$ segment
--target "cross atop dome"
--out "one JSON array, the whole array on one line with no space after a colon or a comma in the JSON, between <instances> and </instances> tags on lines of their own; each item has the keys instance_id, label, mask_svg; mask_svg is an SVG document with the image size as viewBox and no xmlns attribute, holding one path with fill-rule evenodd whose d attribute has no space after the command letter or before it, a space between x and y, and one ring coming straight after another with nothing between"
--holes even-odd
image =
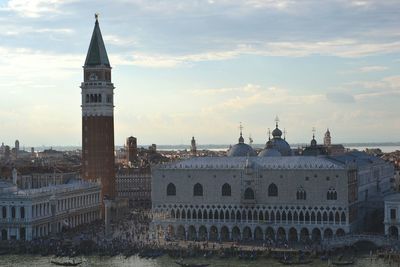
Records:
<instances>
[{"instance_id":1,"label":"cross atop dome","mask_svg":"<svg viewBox=\"0 0 400 267\"><path fill-rule=\"evenodd\" d=\"M278 125L279 121L280 121L278 116L276 116L275 120L276 124L276 128L278 128Z\"/></svg>"},{"instance_id":2,"label":"cross atop dome","mask_svg":"<svg viewBox=\"0 0 400 267\"><path fill-rule=\"evenodd\" d=\"M242 135L242 133L243 127L241 121L239 126L240 132L239 143L244 143L244 139Z\"/></svg>"}]
</instances>

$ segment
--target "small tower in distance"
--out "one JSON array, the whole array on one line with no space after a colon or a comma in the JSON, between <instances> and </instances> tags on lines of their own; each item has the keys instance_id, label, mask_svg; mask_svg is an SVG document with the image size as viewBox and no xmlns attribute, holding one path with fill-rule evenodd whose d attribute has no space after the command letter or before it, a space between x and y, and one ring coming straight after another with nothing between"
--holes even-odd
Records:
<instances>
[{"instance_id":1,"label":"small tower in distance","mask_svg":"<svg viewBox=\"0 0 400 267\"><path fill-rule=\"evenodd\" d=\"M330 133L329 128L328 128L324 136L324 146L328 147L331 146L331 137Z\"/></svg>"},{"instance_id":2,"label":"small tower in distance","mask_svg":"<svg viewBox=\"0 0 400 267\"><path fill-rule=\"evenodd\" d=\"M127 157L128 163L132 164L133 162L137 162L138 158L137 143L137 138L132 136L131 136L126 139L127 152Z\"/></svg>"},{"instance_id":3,"label":"small tower in distance","mask_svg":"<svg viewBox=\"0 0 400 267\"><path fill-rule=\"evenodd\" d=\"M16 140L15 143L15 158L18 158L18 154L20 149L20 145L19 140Z\"/></svg>"},{"instance_id":4,"label":"small tower in distance","mask_svg":"<svg viewBox=\"0 0 400 267\"><path fill-rule=\"evenodd\" d=\"M194 137L195 136L192 136L191 143L191 150L190 148L191 155L195 156L197 154L197 150L196 141Z\"/></svg>"}]
</instances>

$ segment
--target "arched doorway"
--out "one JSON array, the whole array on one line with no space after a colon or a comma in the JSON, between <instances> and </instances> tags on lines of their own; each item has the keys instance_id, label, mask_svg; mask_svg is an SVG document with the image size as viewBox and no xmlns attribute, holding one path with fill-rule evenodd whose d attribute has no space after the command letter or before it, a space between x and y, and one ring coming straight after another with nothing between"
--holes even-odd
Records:
<instances>
[{"instance_id":1,"label":"arched doorway","mask_svg":"<svg viewBox=\"0 0 400 267\"><path fill-rule=\"evenodd\" d=\"M398 228L395 226L390 226L388 230L389 237L393 239L398 239Z\"/></svg>"},{"instance_id":2,"label":"arched doorway","mask_svg":"<svg viewBox=\"0 0 400 267\"><path fill-rule=\"evenodd\" d=\"M297 242L298 240L298 234L296 229L294 228L290 228L289 231L288 241L293 242Z\"/></svg>"},{"instance_id":3,"label":"arched doorway","mask_svg":"<svg viewBox=\"0 0 400 267\"><path fill-rule=\"evenodd\" d=\"M324 230L324 236L323 234L324 239L329 239L333 237L333 231L329 228L328 228Z\"/></svg>"},{"instance_id":4,"label":"arched doorway","mask_svg":"<svg viewBox=\"0 0 400 267\"><path fill-rule=\"evenodd\" d=\"M237 241L241 239L241 235L240 230L236 225L234 228L233 226L232 233L232 239L235 241Z\"/></svg>"},{"instance_id":5,"label":"arched doorway","mask_svg":"<svg viewBox=\"0 0 400 267\"><path fill-rule=\"evenodd\" d=\"M310 238L308 229L306 228L302 228L300 232L300 237L301 241L306 242L308 242Z\"/></svg>"},{"instance_id":6,"label":"arched doorway","mask_svg":"<svg viewBox=\"0 0 400 267\"><path fill-rule=\"evenodd\" d=\"M217 241L218 239L218 230L216 226L211 226L210 229L209 240L213 241Z\"/></svg>"},{"instance_id":7,"label":"arched doorway","mask_svg":"<svg viewBox=\"0 0 400 267\"><path fill-rule=\"evenodd\" d=\"M207 229L203 224L201 227L200 225L199 232L199 240L203 241L207 240L208 232L207 234Z\"/></svg>"},{"instance_id":8,"label":"arched doorway","mask_svg":"<svg viewBox=\"0 0 400 267\"><path fill-rule=\"evenodd\" d=\"M263 233L261 228L260 227L256 227L254 231L254 240L258 241L262 241L263 239Z\"/></svg>"},{"instance_id":9,"label":"arched doorway","mask_svg":"<svg viewBox=\"0 0 400 267\"><path fill-rule=\"evenodd\" d=\"M266 239L273 240L275 240L275 232L273 228L272 227L268 227L266 230Z\"/></svg>"},{"instance_id":10,"label":"arched doorway","mask_svg":"<svg viewBox=\"0 0 400 267\"><path fill-rule=\"evenodd\" d=\"M190 225L188 229L188 240L194 241L195 239L196 241L197 235L196 237L197 232L196 234L196 228L192 225Z\"/></svg>"},{"instance_id":11,"label":"arched doorway","mask_svg":"<svg viewBox=\"0 0 400 267\"><path fill-rule=\"evenodd\" d=\"M181 240L185 240L186 239L186 235L184 234L186 234L184 226L180 225L179 225L177 229L177 239Z\"/></svg>"},{"instance_id":12,"label":"arched doorway","mask_svg":"<svg viewBox=\"0 0 400 267\"><path fill-rule=\"evenodd\" d=\"M8 238L7 234L7 230L5 229L4 228L1 232L1 240L7 240Z\"/></svg>"},{"instance_id":13,"label":"arched doorway","mask_svg":"<svg viewBox=\"0 0 400 267\"><path fill-rule=\"evenodd\" d=\"M168 225L167 229L166 230L166 237L170 238L174 238L175 236L175 231L173 226L172 225Z\"/></svg>"},{"instance_id":14,"label":"arched doorway","mask_svg":"<svg viewBox=\"0 0 400 267\"><path fill-rule=\"evenodd\" d=\"M284 228L280 227L279 229L278 227L277 234L277 239L283 241L287 240L286 239L286 230L285 232Z\"/></svg>"},{"instance_id":15,"label":"arched doorway","mask_svg":"<svg viewBox=\"0 0 400 267\"><path fill-rule=\"evenodd\" d=\"M229 241L230 239L229 234L229 230L227 226L223 226L221 229L220 236L221 234L221 240L224 241Z\"/></svg>"},{"instance_id":16,"label":"arched doorway","mask_svg":"<svg viewBox=\"0 0 400 267\"><path fill-rule=\"evenodd\" d=\"M318 228L314 228L312 231L312 241L315 242L320 242L321 240L321 232Z\"/></svg>"},{"instance_id":17,"label":"arched doorway","mask_svg":"<svg viewBox=\"0 0 400 267\"><path fill-rule=\"evenodd\" d=\"M250 228L251 227L245 227L243 230L243 240L246 241L250 241L252 238L252 232Z\"/></svg>"}]
</instances>

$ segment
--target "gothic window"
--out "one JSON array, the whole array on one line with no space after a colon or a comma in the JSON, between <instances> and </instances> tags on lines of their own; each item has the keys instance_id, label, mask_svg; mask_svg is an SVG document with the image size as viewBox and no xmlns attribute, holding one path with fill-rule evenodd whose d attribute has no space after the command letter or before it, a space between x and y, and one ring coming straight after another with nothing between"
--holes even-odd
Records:
<instances>
[{"instance_id":1,"label":"gothic window","mask_svg":"<svg viewBox=\"0 0 400 267\"><path fill-rule=\"evenodd\" d=\"M332 187L330 188L329 189L327 193L327 200L337 200L337 194L336 190Z\"/></svg>"},{"instance_id":2,"label":"gothic window","mask_svg":"<svg viewBox=\"0 0 400 267\"><path fill-rule=\"evenodd\" d=\"M100 93L98 96L98 102L101 103L102 101L102 96Z\"/></svg>"},{"instance_id":3,"label":"gothic window","mask_svg":"<svg viewBox=\"0 0 400 267\"><path fill-rule=\"evenodd\" d=\"M6 207L2 207L2 217L5 218L7 217L7 211Z\"/></svg>"},{"instance_id":4,"label":"gothic window","mask_svg":"<svg viewBox=\"0 0 400 267\"><path fill-rule=\"evenodd\" d=\"M253 200L255 198L254 193L254 192L251 188L247 188L244 193L244 199L247 200Z\"/></svg>"},{"instance_id":5,"label":"gothic window","mask_svg":"<svg viewBox=\"0 0 400 267\"><path fill-rule=\"evenodd\" d=\"M274 196L278 196L278 190L277 186L273 183L269 185L268 190L268 196L271 196L269 197L273 196L276 197Z\"/></svg>"},{"instance_id":6,"label":"gothic window","mask_svg":"<svg viewBox=\"0 0 400 267\"><path fill-rule=\"evenodd\" d=\"M93 94L90 94L90 102L93 103L94 102L94 98Z\"/></svg>"},{"instance_id":7,"label":"gothic window","mask_svg":"<svg viewBox=\"0 0 400 267\"><path fill-rule=\"evenodd\" d=\"M16 216L16 210L14 206L13 208L12 206L11 211L12 218L15 218Z\"/></svg>"},{"instance_id":8,"label":"gothic window","mask_svg":"<svg viewBox=\"0 0 400 267\"><path fill-rule=\"evenodd\" d=\"M395 218L396 220L396 209L391 209L390 212L390 219L394 220Z\"/></svg>"},{"instance_id":9,"label":"gothic window","mask_svg":"<svg viewBox=\"0 0 400 267\"><path fill-rule=\"evenodd\" d=\"M89 99L89 94L86 94L85 101L87 103L89 103L90 97Z\"/></svg>"},{"instance_id":10,"label":"gothic window","mask_svg":"<svg viewBox=\"0 0 400 267\"><path fill-rule=\"evenodd\" d=\"M193 195L196 196L203 196L203 188L201 184L199 183L198 183L194 185L193 191Z\"/></svg>"},{"instance_id":11,"label":"gothic window","mask_svg":"<svg viewBox=\"0 0 400 267\"><path fill-rule=\"evenodd\" d=\"M20 216L21 218L25 218L25 209L26 208L22 207L20 209Z\"/></svg>"},{"instance_id":12,"label":"gothic window","mask_svg":"<svg viewBox=\"0 0 400 267\"><path fill-rule=\"evenodd\" d=\"M306 200L306 192L301 186L297 191L296 196L297 200Z\"/></svg>"},{"instance_id":13,"label":"gothic window","mask_svg":"<svg viewBox=\"0 0 400 267\"><path fill-rule=\"evenodd\" d=\"M222 196L231 196L231 186L227 183L225 183L222 187Z\"/></svg>"},{"instance_id":14,"label":"gothic window","mask_svg":"<svg viewBox=\"0 0 400 267\"><path fill-rule=\"evenodd\" d=\"M173 183L169 183L167 187L167 196L175 196L176 194L176 188L174 184Z\"/></svg>"},{"instance_id":15,"label":"gothic window","mask_svg":"<svg viewBox=\"0 0 400 267\"><path fill-rule=\"evenodd\" d=\"M112 103L112 95L108 94L107 97L106 102L108 103Z\"/></svg>"}]
</instances>

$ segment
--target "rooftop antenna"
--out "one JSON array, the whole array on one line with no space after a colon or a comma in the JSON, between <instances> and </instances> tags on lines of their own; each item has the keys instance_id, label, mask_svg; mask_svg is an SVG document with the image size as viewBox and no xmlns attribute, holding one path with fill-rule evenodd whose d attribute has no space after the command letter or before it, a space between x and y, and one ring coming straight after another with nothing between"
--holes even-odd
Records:
<instances>
[{"instance_id":1,"label":"rooftop antenna","mask_svg":"<svg viewBox=\"0 0 400 267\"><path fill-rule=\"evenodd\" d=\"M269 127L268 129L268 139L270 142L271 138L271 132Z\"/></svg>"},{"instance_id":2,"label":"rooftop antenna","mask_svg":"<svg viewBox=\"0 0 400 267\"><path fill-rule=\"evenodd\" d=\"M96 12L95 15L95 20L98 21L99 13Z\"/></svg>"},{"instance_id":3,"label":"rooftop antenna","mask_svg":"<svg viewBox=\"0 0 400 267\"><path fill-rule=\"evenodd\" d=\"M312 127L313 137L313 139L315 139L315 135L316 129L315 127Z\"/></svg>"},{"instance_id":4,"label":"rooftop antenna","mask_svg":"<svg viewBox=\"0 0 400 267\"><path fill-rule=\"evenodd\" d=\"M286 140L286 134L287 132L285 128L284 129L283 133L284 135L284 140Z\"/></svg>"}]
</instances>

